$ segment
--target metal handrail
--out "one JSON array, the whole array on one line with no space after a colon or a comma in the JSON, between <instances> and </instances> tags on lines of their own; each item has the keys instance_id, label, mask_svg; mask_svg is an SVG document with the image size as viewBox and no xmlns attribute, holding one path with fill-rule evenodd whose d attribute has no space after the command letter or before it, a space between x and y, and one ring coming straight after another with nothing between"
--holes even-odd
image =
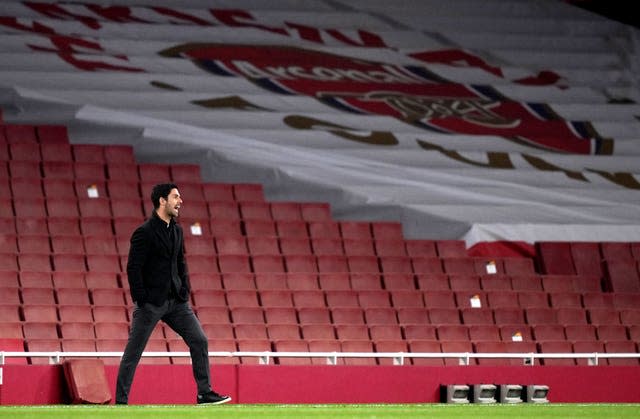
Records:
<instances>
[{"instance_id":1,"label":"metal handrail","mask_svg":"<svg viewBox=\"0 0 640 419\"><path fill-rule=\"evenodd\" d=\"M534 365L536 359L554 358L561 359L589 359L589 365L598 365L600 359L627 358L640 358L640 353L601 353L597 352L587 353L506 353L440 352L419 352L415 353L395 352L311 352L237 351L209 351L209 357L259 357L259 364L268 364L271 358L282 357L301 358L299 357L327 358L327 365L336 365L339 358L392 358L394 365L404 365L405 359L410 358L457 358L460 365L469 365L471 359L523 359L523 365ZM59 364L65 358L121 357L124 352L85 352L63 351L36 351L32 352L14 351L0 351L0 365L4 365L7 358L49 358L50 364ZM166 352L149 351L142 354L143 357L190 357L190 352L186 351Z\"/></svg>"}]
</instances>

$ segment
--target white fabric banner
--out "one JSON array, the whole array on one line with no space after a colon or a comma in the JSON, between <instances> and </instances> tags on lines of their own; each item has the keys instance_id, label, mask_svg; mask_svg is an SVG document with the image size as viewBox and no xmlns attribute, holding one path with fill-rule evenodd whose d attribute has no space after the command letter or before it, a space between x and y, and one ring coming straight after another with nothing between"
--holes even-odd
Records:
<instances>
[{"instance_id":1,"label":"white fabric banner","mask_svg":"<svg viewBox=\"0 0 640 419\"><path fill-rule=\"evenodd\" d=\"M640 240L640 125L637 32L614 22L577 12L565 5L491 2L490 11L479 2L391 2L277 1L267 10L260 1L156 1L151 7L125 0L113 2L0 2L0 81L4 122L33 121L68 124L73 142L132 142L141 160L199 162L207 181L254 181L263 183L269 199L329 201L335 217L354 219L389 219L403 221L406 237L465 238L469 245L486 240Z\"/></svg>"}]
</instances>

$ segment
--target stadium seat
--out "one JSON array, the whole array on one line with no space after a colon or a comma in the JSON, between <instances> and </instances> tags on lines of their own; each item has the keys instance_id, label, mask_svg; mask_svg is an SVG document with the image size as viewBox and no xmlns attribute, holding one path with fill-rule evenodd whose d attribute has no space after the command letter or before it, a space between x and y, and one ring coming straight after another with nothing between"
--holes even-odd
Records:
<instances>
[{"instance_id":1,"label":"stadium seat","mask_svg":"<svg viewBox=\"0 0 640 419\"><path fill-rule=\"evenodd\" d=\"M348 290L351 291L351 287L349 274L344 272L336 272L334 273L320 273L318 277L320 288L326 291L344 291Z\"/></svg>"},{"instance_id":2,"label":"stadium seat","mask_svg":"<svg viewBox=\"0 0 640 419\"><path fill-rule=\"evenodd\" d=\"M323 292L319 290L308 290L298 290L293 293L294 306L297 308L310 307L308 308L319 307L326 307L325 297Z\"/></svg>"},{"instance_id":3,"label":"stadium seat","mask_svg":"<svg viewBox=\"0 0 640 419\"><path fill-rule=\"evenodd\" d=\"M60 339L56 338L32 338L28 339L25 339L25 346L28 352L58 352L62 350ZM51 364L52 361L46 357L29 357L29 363L33 365L44 365Z\"/></svg>"},{"instance_id":4,"label":"stadium seat","mask_svg":"<svg viewBox=\"0 0 640 419\"><path fill-rule=\"evenodd\" d=\"M438 340L443 341L468 341L469 337L468 326L459 324L441 324L437 326L437 334Z\"/></svg>"},{"instance_id":5,"label":"stadium seat","mask_svg":"<svg viewBox=\"0 0 640 419\"><path fill-rule=\"evenodd\" d=\"M328 203L318 202L304 202L300 204L300 209L303 220L310 222L318 222L329 221L332 219L330 206Z\"/></svg>"},{"instance_id":6,"label":"stadium seat","mask_svg":"<svg viewBox=\"0 0 640 419\"><path fill-rule=\"evenodd\" d=\"M251 263L253 272L259 273L260 272L268 272L285 273L284 260L283 256L274 254L272 255L251 255Z\"/></svg>"},{"instance_id":7,"label":"stadium seat","mask_svg":"<svg viewBox=\"0 0 640 419\"><path fill-rule=\"evenodd\" d=\"M414 354L419 353L437 353L441 352L440 345L437 341L415 339L417 340L410 340L408 344L410 352ZM412 365L429 366L443 366L444 364L442 357L419 357L412 357Z\"/></svg>"},{"instance_id":8,"label":"stadium seat","mask_svg":"<svg viewBox=\"0 0 640 419\"><path fill-rule=\"evenodd\" d=\"M189 276L189 282L191 285L191 289L199 289L218 290L222 290L222 279L219 273L190 273Z\"/></svg>"},{"instance_id":9,"label":"stadium seat","mask_svg":"<svg viewBox=\"0 0 640 419\"><path fill-rule=\"evenodd\" d=\"M589 291L587 292L583 292L582 295L583 306L587 309L598 308L614 308L614 301L612 293L595 292Z\"/></svg>"},{"instance_id":10,"label":"stadium seat","mask_svg":"<svg viewBox=\"0 0 640 419\"><path fill-rule=\"evenodd\" d=\"M270 210L272 218L277 221L302 221L302 215L301 211L300 204L296 202L270 202Z\"/></svg>"},{"instance_id":11,"label":"stadium seat","mask_svg":"<svg viewBox=\"0 0 640 419\"><path fill-rule=\"evenodd\" d=\"M311 242L313 253L317 256L325 256L344 255L343 240L335 238L312 238Z\"/></svg>"},{"instance_id":12,"label":"stadium seat","mask_svg":"<svg viewBox=\"0 0 640 419\"><path fill-rule=\"evenodd\" d=\"M341 237L339 223L335 221L328 221L311 221L307 223L308 232L311 239L322 238L340 239Z\"/></svg>"},{"instance_id":13,"label":"stadium seat","mask_svg":"<svg viewBox=\"0 0 640 419\"><path fill-rule=\"evenodd\" d=\"M275 222L276 234L281 238L285 238L309 239L309 233L307 229L307 222L300 220L279 220Z\"/></svg>"},{"instance_id":14,"label":"stadium seat","mask_svg":"<svg viewBox=\"0 0 640 419\"><path fill-rule=\"evenodd\" d=\"M618 353L628 353L637 354L637 350L636 343L626 340L621 341L609 341L605 342L605 352L609 354ZM631 358L608 358L608 365L616 365L637 366L640 361L636 356Z\"/></svg>"},{"instance_id":15,"label":"stadium seat","mask_svg":"<svg viewBox=\"0 0 640 419\"><path fill-rule=\"evenodd\" d=\"M454 294L452 291L446 290L441 291L437 290L435 291L425 291L423 294L424 303L425 307L429 309L440 308L446 308L448 309L457 307Z\"/></svg>"},{"instance_id":16,"label":"stadium seat","mask_svg":"<svg viewBox=\"0 0 640 419\"><path fill-rule=\"evenodd\" d=\"M619 309L629 309L636 308L640 307L640 293L634 292L624 292L620 293L613 293L613 302L615 307Z\"/></svg>"},{"instance_id":17,"label":"stadium seat","mask_svg":"<svg viewBox=\"0 0 640 419\"><path fill-rule=\"evenodd\" d=\"M480 277L476 275L472 274L468 275L462 274L453 274L449 276L449 287L454 291L480 291Z\"/></svg>"},{"instance_id":18,"label":"stadium seat","mask_svg":"<svg viewBox=\"0 0 640 419\"><path fill-rule=\"evenodd\" d=\"M441 351L444 353L454 353L459 354L472 353L473 351L472 343L467 340L465 341L440 341ZM465 357L452 356L444 357L444 362L445 366L454 365L464 365L466 361ZM469 359L469 365L477 365L476 359Z\"/></svg>"},{"instance_id":19,"label":"stadium seat","mask_svg":"<svg viewBox=\"0 0 640 419\"><path fill-rule=\"evenodd\" d=\"M597 242L571 242L570 245L572 258L573 260L576 274L581 275L591 275L601 277L603 276L602 263L602 258L599 245Z\"/></svg>"},{"instance_id":20,"label":"stadium seat","mask_svg":"<svg viewBox=\"0 0 640 419\"><path fill-rule=\"evenodd\" d=\"M406 239L405 242L405 250L407 255L411 257L437 257L436 244L434 240Z\"/></svg>"},{"instance_id":21,"label":"stadium seat","mask_svg":"<svg viewBox=\"0 0 640 419\"><path fill-rule=\"evenodd\" d=\"M614 261L630 261L634 260L633 253L632 255L631 247L629 242L606 242L600 242L600 250L603 258L605 262Z\"/></svg>"},{"instance_id":22,"label":"stadium seat","mask_svg":"<svg viewBox=\"0 0 640 419\"><path fill-rule=\"evenodd\" d=\"M380 272L378 262L378 258L375 256L347 256L347 262L350 272Z\"/></svg>"},{"instance_id":23,"label":"stadium seat","mask_svg":"<svg viewBox=\"0 0 640 419\"><path fill-rule=\"evenodd\" d=\"M97 323L100 322L120 322L125 323L129 321L128 312L127 307L109 306L92 306L91 310L93 317L93 321ZM82 305L77 307L83 307Z\"/></svg>"},{"instance_id":24,"label":"stadium seat","mask_svg":"<svg viewBox=\"0 0 640 419\"><path fill-rule=\"evenodd\" d=\"M263 309L257 306L251 307L247 307L238 306L230 308L231 320L235 325L244 324L264 324L265 322Z\"/></svg>"},{"instance_id":25,"label":"stadium seat","mask_svg":"<svg viewBox=\"0 0 640 419\"><path fill-rule=\"evenodd\" d=\"M25 322L48 322L53 323L58 322L58 317L56 307L55 305L35 304L23 304L21 309L22 313L22 317Z\"/></svg>"},{"instance_id":26,"label":"stadium seat","mask_svg":"<svg viewBox=\"0 0 640 419\"><path fill-rule=\"evenodd\" d=\"M567 340L574 341L594 341L598 339L596 333L596 327L592 325L584 324L566 324L565 327L565 333Z\"/></svg>"},{"instance_id":27,"label":"stadium seat","mask_svg":"<svg viewBox=\"0 0 640 419\"><path fill-rule=\"evenodd\" d=\"M356 325L354 324L365 325L364 310L358 307L335 306L337 307L330 307L331 319L334 325Z\"/></svg>"},{"instance_id":28,"label":"stadium seat","mask_svg":"<svg viewBox=\"0 0 640 419\"><path fill-rule=\"evenodd\" d=\"M249 256L235 255L231 258L227 258L227 255L218 255L216 264L216 257L212 255L187 255L187 264L189 267L189 272L208 274L218 272L251 272L249 265ZM239 261L238 259L243 259Z\"/></svg>"},{"instance_id":29,"label":"stadium seat","mask_svg":"<svg viewBox=\"0 0 640 419\"><path fill-rule=\"evenodd\" d=\"M573 307L562 308L557 308L556 312L558 323L565 325L588 325L587 312L583 308Z\"/></svg>"},{"instance_id":30,"label":"stadium seat","mask_svg":"<svg viewBox=\"0 0 640 419\"><path fill-rule=\"evenodd\" d=\"M436 325L461 324L460 314L457 308L428 308L428 312L431 323Z\"/></svg>"},{"instance_id":31,"label":"stadium seat","mask_svg":"<svg viewBox=\"0 0 640 419\"><path fill-rule=\"evenodd\" d=\"M487 298L485 293L476 289L469 289L471 290L459 291L454 291L454 295L456 302L456 306L459 308L474 308L478 309L483 308L488 308Z\"/></svg>"},{"instance_id":32,"label":"stadium seat","mask_svg":"<svg viewBox=\"0 0 640 419\"><path fill-rule=\"evenodd\" d=\"M320 338L307 340L309 351L314 352L337 353L341 352L341 347L340 342L332 338L328 339ZM344 361L343 358L323 357L311 357L311 363L315 365L344 365Z\"/></svg>"},{"instance_id":33,"label":"stadium seat","mask_svg":"<svg viewBox=\"0 0 640 419\"><path fill-rule=\"evenodd\" d=\"M574 341L572 347L573 345L573 352L577 354L580 353L597 353L602 354L605 352L604 343L600 341ZM595 361L590 358L577 358L576 361L577 365L594 365ZM598 358L598 365L608 365L608 360L605 358Z\"/></svg>"},{"instance_id":34,"label":"stadium seat","mask_svg":"<svg viewBox=\"0 0 640 419\"><path fill-rule=\"evenodd\" d=\"M95 340L94 326L92 322L88 322L72 321L70 322L65 322L60 324L60 335L63 340L72 339L80 339Z\"/></svg>"},{"instance_id":35,"label":"stadium seat","mask_svg":"<svg viewBox=\"0 0 640 419\"><path fill-rule=\"evenodd\" d=\"M247 202L249 201L239 203L240 214L242 219L247 220L257 220L272 221L273 219L271 215L270 204L266 202Z\"/></svg>"},{"instance_id":36,"label":"stadium seat","mask_svg":"<svg viewBox=\"0 0 640 419\"><path fill-rule=\"evenodd\" d=\"M529 325L548 324L557 324L557 310L550 308L525 308L525 317Z\"/></svg>"},{"instance_id":37,"label":"stadium seat","mask_svg":"<svg viewBox=\"0 0 640 419\"><path fill-rule=\"evenodd\" d=\"M474 265L473 259L466 257L441 257L443 268L445 273L452 274L463 274L472 275L476 274L475 263Z\"/></svg>"},{"instance_id":38,"label":"stadium seat","mask_svg":"<svg viewBox=\"0 0 640 419\"><path fill-rule=\"evenodd\" d=\"M416 282L418 289L428 291L450 291L449 279L446 274L440 274L436 273L434 274L416 274Z\"/></svg>"},{"instance_id":39,"label":"stadium seat","mask_svg":"<svg viewBox=\"0 0 640 419\"><path fill-rule=\"evenodd\" d=\"M461 314L463 324L470 325L490 325L494 324L493 313L492 309L484 308L460 308L460 316Z\"/></svg>"},{"instance_id":40,"label":"stadium seat","mask_svg":"<svg viewBox=\"0 0 640 419\"><path fill-rule=\"evenodd\" d=\"M595 308L587 310L587 314L589 323L597 326L604 325L617 325L621 324L621 320L619 311L615 309L611 308Z\"/></svg>"},{"instance_id":41,"label":"stadium seat","mask_svg":"<svg viewBox=\"0 0 640 419\"><path fill-rule=\"evenodd\" d=\"M519 306L525 309L536 308L549 308L549 298L547 293L543 291L518 291L518 300Z\"/></svg>"},{"instance_id":42,"label":"stadium seat","mask_svg":"<svg viewBox=\"0 0 640 419\"><path fill-rule=\"evenodd\" d=\"M370 290L381 289L382 285L381 280L379 274L375 273L357 273L353 272L355 273L350 273L350 285L353 290Z\"/></svg>"},{"instance_id":43,"label":"stadium seat","mask_svg":"<svg viewBox=\"0 0 640 419\"><path fill-rule=\"evenodd\" d=\"M302 324L300 327L302 338L308 342L315 340L332 340L336 339L335 332L333 325L329 324Z\"/></svg>"},{"instance_id":44,"label":"stadium seat","mask_svg":"<svg viewBox=\"0 0 640 419\"><path fill-rule=\"evenodd\" d=\"M623 341L629 339L627 332L627 328L620 324L603 324L596 327L597 339L601 341Z\"/></svg>"},{"instance_id":45,"label":"stadium seat","mask_svg":"<svg viewBox=\"0 0 640 419\"><path fill-rule=\"evenodd\" d=\"M542 273L547 274L572 275L576 273L574 267L570 242L553 242L542 241L535 243L536 253L538 257L538 261Z\"/></svg>"},{"instance_id":46,"label":"stadium seat","mask_svg":"<svg viewBox=\"0 0 640 419\"><path fill-rule=\"evenodd\" d=\"M253 277L253 274L249 273L239 272L232 273L222 274L222 285L225 290L243 290L256 291L256 284Z\"/></svg>"},{"instance_id":47,"label":"stadium seat","mask_svg":"<svg viewBox=\"0 0 640 419\"><path fill-rule=\"evenodd\" d=\"M297 324L286 324L268 323L267 326L267 333L268 337L271 341L276 342L280 340L300 340L301 338L299 327Z\"/></svg>"},{"instance_id":48,"label":"stadium seat","mask_svg":"<svg viewBox=\"0 0 640 419\"><path fill-rule=\"evenodd\" d=\"M397 309L402 308L424 308L424 302L422 292L415 290L398 289L400 290L392 290L389 292L391 299L392 306Z\"/></svg>"},{"instance_id":49,"label":"stadium seat","mask_svg":"<svg viewBox=\"0 0 640 419\"><path fill-rule=\"evenodd\" d=\"M429 256L410 256L411 259L412 269L415 274L422 276L429 276L429 274L444 274L444 270L442 264L441 259L437 257Z\"/></svg>"},{"instance_id":50,"label":"stadium seat","mask_svg":"<svg viewBox=\"0 0 640 419\"><path fill-rule=\"evenodd\" d=\"M257 293L255 290L225 290L227 304L230 309L238 307L247 308L260 307Z\"/></svg>"},{"instance_id":51,"label":"stadium seat","mask_svg":"<svg viewBox=\"0 0 640 419\"><path fill-rule=\"evenodd\" d=\"M259 291L259 293L261 306L267 308L284 307L293 308L293 304L292 291L284 289L272 290L267 290L263 289Z\"/></svg>"},{"instance_id":52,"label":"stadium seat","mask_svg":"<svg viewBox=\"0 0 640 419\"><path fill-rule=\"evenodd\" d=\"M279 352L308 352L309 350L307 342L300 340L295 340L283 339L274 341L273 345L275 350ZM282 356L277 358L276 362L280 365L310 365L312 360L308 357L284 357Z\"/></svg>"},{"instance_id":53,"label":"stadium seat","mask_svg":"<svg viewBox=\"0 0 640 419\"><path fill-rule=\"evenodd\" d=\"M90 290L91 300L93 305L96 306L102 305L107 306L124 306L126 303L124 292L122 289L104 288L95 288Z\"/></svg>"},{"instance_id":54,"label":"stadium seat","mask_svg":"<svg viewBox=\"0 0 640 419\"><path fill-rule=\"evenodd\" d=\"M257 289L261 291L270 290L286 290L288 286L287 283L287 274L260 273L256 273L254 279Z\"/></svg>"},{"instance_id":55,"label":"stadium seat","mask_svg":"<svg viewBox=\"0 0 640 419\"><path fill-rule=\"evenodd\" d=\"M330 312L328 308L324 307L298 307L297 311L299 322L302 328L307 325L331 325L331 321Z\"/></svg>"},{"instance_id":56,"label":"stadium seat","mask_svg":"<svg viewBox=\"0 0 640 419\"><path fill-rule=\"evenodd\" d=\"M429 324L408 324L402 325L401 321L401 325L405 339L405 340L409 341L416 340L430 340L434 341L437 340L437 327Z\"/></svg>"},{"instance_id":57,"label":"stadium seat","mask_svg":"<svg viewBox=\"0 0 640 419\"><path fill-rule=\"evenodd\" d=\"M267 324L298 324L297 313L294 307L290 306L265 306L263 305L265 320Z\"/></svg>"},{"instance_id":58,"label":"stadium seat","mask_svg":"<svg viewBox=\"0 0 640 419\"><path fill-rule=\"evenodd\" d=\"M233 193L236 201L241 202L260 202L265 200L263 188L261 184L245 183L232 183Z\"/></svg>"},{"instance_id":59,"label":"stadium seat","mask_svg":"<svg viewBox=\"0 0 640 419\"><path fill-rule=\"evenodd\" d=\"M367 353L373 353L373 342L366 340L360 340L358 339L354 340L346 339L341 341L341 346L342 352ZM345 365L377 365L376 358L370 357L345 357L344 360Z\"/></svg>"},{"instance_id":60,"label":"stadium seat","mask_svg":"<svg viewBox=\"0 0 640 419\"><path fill-rule=\"evenodd\" d=\"M319 272L349 272L349 267L347 257L342 255L324 255L322 254L317 256L317 266Z\"/></svg>"},{"instance_id":61,"label":"stadium seat","mask_svg":"<svg viewBox=\"0 0 640 419\"><path fill-rule=\"evenodd\" d=\"M248 250L251 255L280 255L280 251L277 237L250 236L246 238ZM242 253L242 249L237 249L234 253ZM230 241L234 239L230 237L229 238L225 238L225 240ZM228 249L230 254L232 249ZM243 244L238 244L241 246Z\"/></svg>"},{"instance_id":62,"label":"stadium seat","mask_svg":"<svg viewBox=\"0 0 640 419\"><path fill-rule=\"evenodd\" d=\"M524 324L504 324L498 325L501 340L506 341L517 341L532 342L533 340L531 329L531 327Z\"/></svg>"},{"instance_id":63,"label":"stadium seat","mask_svg":"<svg viewBox=\"0 0 640 419\"><path fill-rule=\"evenodd\" d=\"M408 351L408 346L406 342L401 340L373 340L375 351L379 353L399 353L406 354ZM395 357L394 358L382 357L378 357L377 361L379 365L400 365L400 360ZM409 357L403 359L403 365L411 365L413 360Z\"/></svg>"},{"instance_id":64,"label":"stadium seat","mask_svg":"<svg viewBox=\"0 0 640 419\"><path fill-rule=\"evenodd\" d=\"M373 256L377 254L374 247L374 243L372 239L342 239L342 246L344 250L344 254L350 256Z\"/></svg>"},{"instance_id":65,"label":"stadium seat","mask_svg":"<svg viewBox=\"0 0 640 419\"><path fill-rule=\"evenodd\" d=\"M287 289L296 290L318 290L319 288L317 277L317 273L303 273L305 272L291 273L291 272L286 274Z\"/></svg>"},{"instance_id":66,"label":"stadium seat","mask_svg":"<svg viewBox=\"0 0 640 419\"><path fill-rule=\"evenodd\" d=\"M428 312L425 308L409 307L401 307L396 309L397 313L398 323L402 325L416 325L429 324L430 320L428 316Z\"/></svg>"},{"instance_id":67,"label":"stadium seat","mask_svg":"<svg viewBox=\"0 0 640 419\"><path fill-rule=\"evenodd\" d=\"M283 255L294 255L292 254L309 255L314 254L311 248L311 244L308 238L288 237L279 237L278 242L280 250Z\"/></svg>"},{"instance_id":68,"label":"stadium seat","mask_svg":"<svg viewBox=\"0 0 640 419\"><path fill-rule=\"evenodd\" d=\"M504 308L519 308L518 295L517 291L507 290L491 290L486 292L486 300L487 306L493 309Z\"/></svg>"},{"instance_id":69,"label":"stadium seat","mask_svg":"<svg viewBox=\"0 0 640 419\"><path fill-rule=\"evenodd\" d=\"M606 276L605 281L607 290L616 293L622 292L629 293L640 293L640 274L638 271L638 263L633 259L628 259L621 258L617 259L609 259L605 261L605 270Z\"/></svg>"},{"instance_id":70,"label":"stadium seat","mask_svg":"<svg viewBox=\"0 0 640 419\"><path fill-rule=\"evenodd\" d=\"M263 236L268 237L270 236L277 237L277 234L275 222L271 220L266 220L246 219L241 222L246 236Z\"/></svg>"},{"instance_id":71,"label":"stadium seat","mask_svg":"<svg viewBox=\"0 0 640 419\"><path fill-rule=\"evenodd\" d=\"M203 330L208 339L213 341L218 340L223 340L234 339L234 330L232 325L228 323L211 323L203 322L202 325Z\"/></svg>"},{"instance_id":72,"label":"stadium seat","mask_svg":"<svg viewBox=\"0 0 640 419\"><path fill-rule=\"evenodd\" d=\"M369 222L357 221L340 221L339 224L340 234L343 239L360 240L369 240L373 239L371 231L371 225Z\"/></svg>"},{"instance_id":73,"label":"stadium seat","mask_svg":"<svg viewBox=\"0 0 640 419\"><path fill-rule=\"evenodd\" d=\"M573 347L571 342L564 340L557 341L538 342L539 353L549 354L554 353L569 354L573 353ZM556 366L560 365L567 366L572 366L577 364L574 358L560 358L546 357L541 360L542 365L548 366L552 365Z\"/></svg>"},{"instance_id":74,"label":"stadium seat","mask_svg":"<svg viewBox=\"0 0 640 419\"><path fill-rule=\"evenodd\" d=\"M520 276L512 275L511 280L512 290L523 292L532 291L538 292L543 290L542 277L535 275Z\"/></svg>"},{"instance_id":75,"label":"stadium seat","mask_svg":"<svg viewBox=\"0 0 640 419\"><path fill-rule=\"evenodd\" d=\"M318 272L318 267L316 264L316 258L312 255L285 255L285 260L286 272L291 273L313 273Z\"/></svg>"},{"instance_id":76,"label":"stadium seat","mask_svg":"<svg viewBox=\"0 0 640 419\"><path fill-rule=\"evenodd\" d=\"M348 289L336 290L324 290L325 298L328 308L337 307L360 307L358 297L358 293L352 290ZM320 283L323 290L322 283Z\"/></svg>"}]
</instances>

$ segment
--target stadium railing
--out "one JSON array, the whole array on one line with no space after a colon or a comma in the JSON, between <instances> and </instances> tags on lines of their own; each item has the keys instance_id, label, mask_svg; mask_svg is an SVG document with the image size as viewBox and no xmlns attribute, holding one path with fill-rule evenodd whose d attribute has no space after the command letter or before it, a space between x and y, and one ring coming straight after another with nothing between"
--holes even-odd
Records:
<instances>
[{"instance_id":1,"label":"stadium railing","mask_svg":"<svg viewBox=\"0 0 640 419\"><path fill-rule=\"evenodd\" d=\"M459 360L459 365L469 365L472 359L521 359L524 365L536 365L535 360L550 358L555 359L588 359L588 365L598 365L600 359L640 358L640 353L499 353L475 353L463 352L457 353L453 352L447 353L434 352L428 353L368 352L274 352L270 351L264 352L238 351L233 352L211 351L208 357L259 357L259 364L266 365L270 363L270 359L286 357L323 358L327 358L327 365L336 365L339 358L392 358L394 365L404 365L407 358L451 358ZM7 358L48 358L50 364L58 364L66 358L122 357L123 352L30 352L0 351L0 365L4 365ZM150 352L143 352L142 357L190 357L190 353L186 351L168 352Z\"/></svg>"}]
</instances>

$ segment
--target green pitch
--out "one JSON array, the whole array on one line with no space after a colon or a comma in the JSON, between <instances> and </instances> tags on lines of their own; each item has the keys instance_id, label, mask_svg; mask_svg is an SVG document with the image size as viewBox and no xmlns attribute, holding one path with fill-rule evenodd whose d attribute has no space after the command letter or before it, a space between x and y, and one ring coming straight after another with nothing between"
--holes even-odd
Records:
<instances>
[{"instance_id":1,"label":"green pitch","mask_svg":"<svg viewBox=\"0 0 640 419\"><path fill-rule=\"evenodd\" d=\"M220 406L150 405L138 406L70 406L64 405L42 406L0 406L0 418L41 419L56 419L151 418L155 419L162 418L293 418L437 418L447 419L518 418L534 419L543 418L569 418L590 419L613 418L620 419L640 417L640 404L549 404L541 405L522 404L518 405L472 405L420 404L374 404L282 405L249 405L235 404Z\"/></svg>"}]
</instances>

